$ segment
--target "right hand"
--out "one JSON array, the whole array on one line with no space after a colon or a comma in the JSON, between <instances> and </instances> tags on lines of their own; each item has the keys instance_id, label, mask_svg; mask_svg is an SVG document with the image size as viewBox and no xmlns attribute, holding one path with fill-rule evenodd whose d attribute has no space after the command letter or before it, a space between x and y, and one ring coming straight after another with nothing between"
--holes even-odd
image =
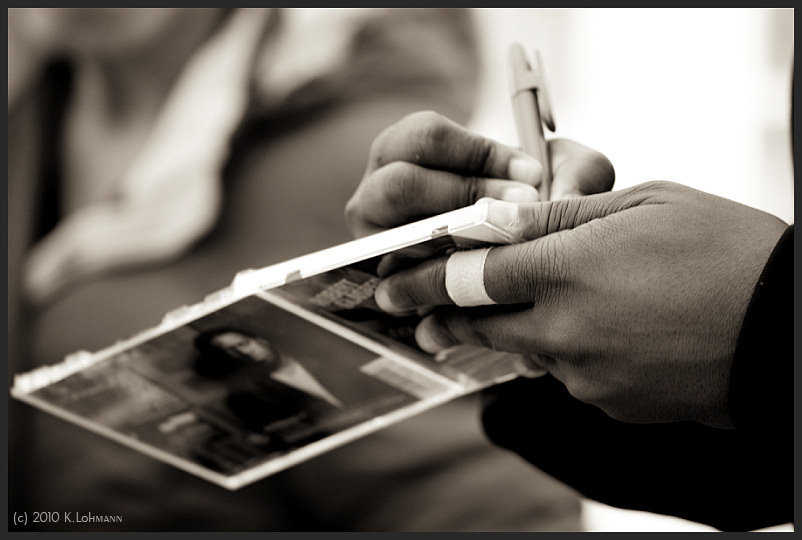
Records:
<instances>
[{"instance_id":1,"label":"right hand","mask_svg":"<svg viewBox=\"0 0 802 540\"><path fill-rule=\"evenodd\" d=\"M487 295L499 305L455 308L445 286L446 258L432 259L387 277L376 289L376 302L389 312L403 312L423 306L443 305L421 322L415 335L421 348L433 353L463 342L529 356L563 383L576 398L599 407L615 419L636 422L660 422L692 420L718 427L732 427L726 409L730 370L741 324L761 271L787 224L770 214L677 184L651 181L625 190L560 201L525 203L493 202L490 209L490 220L529 241L520 244L495 247L488 253L483 274Z\"/></svg>"}]
</instances>

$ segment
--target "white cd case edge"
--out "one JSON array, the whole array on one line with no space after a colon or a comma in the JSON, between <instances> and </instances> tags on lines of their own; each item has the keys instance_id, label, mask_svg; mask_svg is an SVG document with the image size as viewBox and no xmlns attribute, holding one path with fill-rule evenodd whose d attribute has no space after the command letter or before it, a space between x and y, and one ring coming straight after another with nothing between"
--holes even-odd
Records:
<instances>
[{"instance_id":1,"label":"white cd case edge","mask_svg":"<svg viewBox=\"0 0 802 540\"><path fill-rule=\"evenodd\" d=\"M478 245L515 243L521 240L488 221L488 199L474 205L368 236L267 267L238 272L229 286L206 296L203 301L168 312L159 324L96 352L77 351L58 363L16 375L10 392L14 398L232 491L456 398L516 377L519 356L462 345L435 357L418 350L410 333L417 319L396 318L380 313L372 299L376 264L393 251L400 255L409 249L450 250Z\"/></svg>"}]
</instances>

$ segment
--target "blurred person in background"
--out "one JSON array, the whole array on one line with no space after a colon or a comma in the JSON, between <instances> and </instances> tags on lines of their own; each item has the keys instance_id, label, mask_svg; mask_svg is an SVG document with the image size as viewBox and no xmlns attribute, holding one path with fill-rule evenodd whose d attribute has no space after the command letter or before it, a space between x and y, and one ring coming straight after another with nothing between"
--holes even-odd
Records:
<instances>
[{"instance_id":1,"label":"blurred person in background","mask_svg":"<svg viewBox=\"0 0 802 540\"><path fill-rule=\"evenodd\" d=\"M164 313L228 285L238 270L261 267L350 239L341 211L362 175L369 144L382 129L414 110L434 109L460 122L468 119L474 103L479 68L470 11L460 9L19 9L8 10L8 138L9 376L61 360L67 354L81 349L95 351L158 323ZM122 524L29 523L20 530L355 530L393 531L526 530L579 530L579 499L573 491L485 442L478 424L476 400L468 398L448 404L233 493L9 399L9 512L75 512L122 516Z\"/></svg>"}]
</instances>

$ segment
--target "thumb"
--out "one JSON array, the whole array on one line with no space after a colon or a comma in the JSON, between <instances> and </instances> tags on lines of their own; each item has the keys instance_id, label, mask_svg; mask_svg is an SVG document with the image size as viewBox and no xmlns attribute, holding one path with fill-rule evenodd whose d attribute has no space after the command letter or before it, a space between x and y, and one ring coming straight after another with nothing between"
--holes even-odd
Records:
<instances>
[{"instance_id":1,"label":"thumb","mask_svg":"<svg viewBox=\"0 0 802 540\"><path fill-rule=\"evenodd\" d=\"M566 139L552 139L549 143L553 176L550 199L555 200L611 191L614 182L615 172L612 163L601 153L572 140Z\"/></svg>"}]
</instances>

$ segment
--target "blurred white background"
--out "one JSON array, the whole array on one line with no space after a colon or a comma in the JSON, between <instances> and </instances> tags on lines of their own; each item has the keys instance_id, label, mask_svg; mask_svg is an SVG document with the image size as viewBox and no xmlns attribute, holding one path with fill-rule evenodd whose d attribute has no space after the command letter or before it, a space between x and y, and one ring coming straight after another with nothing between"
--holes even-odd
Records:
<instances>
[{"instance_id":1,"label":"blurred white background","mask_svg":"<svg viewBox=\"0 0 802 540\"><path fill-rule=\"evenodd\" d=\"M518 145L506 81L506 52L511 42L519 41L530 56L534 48L540 49L554 112L557 136L574 139L607 155L616 167L616 190L650 180L671 180L771 212L789 223L793 221L793 179L790 117L794 38L793 9L689 8L477 9L484 49L485 77L479 110L469 127L507 144Z\"/></svg>"},{"instance_id":2,"label":"blurred white background","mask_svg":"<svg viewBox=\"0 0 802 540\"><path fill-rule=\"evenodd\" d=\"M485 77L479 110L468 127L502 142L518 146L506 78L507 48L518 40L530 56L534 48L540 49L556 124L556 133L548 135L570 138L605 153L616 167L616 190L651 180L671 180L770 212L789 223L794 221L791 106L794 30L793 9L691 8L478 9L485 64ZM670 517L616 509L589 500L585 505L585 520L590 531L696 531L715 530L706 526ZM790 524L772 530L792 531Z\"/></svg>"}]
</instances>

